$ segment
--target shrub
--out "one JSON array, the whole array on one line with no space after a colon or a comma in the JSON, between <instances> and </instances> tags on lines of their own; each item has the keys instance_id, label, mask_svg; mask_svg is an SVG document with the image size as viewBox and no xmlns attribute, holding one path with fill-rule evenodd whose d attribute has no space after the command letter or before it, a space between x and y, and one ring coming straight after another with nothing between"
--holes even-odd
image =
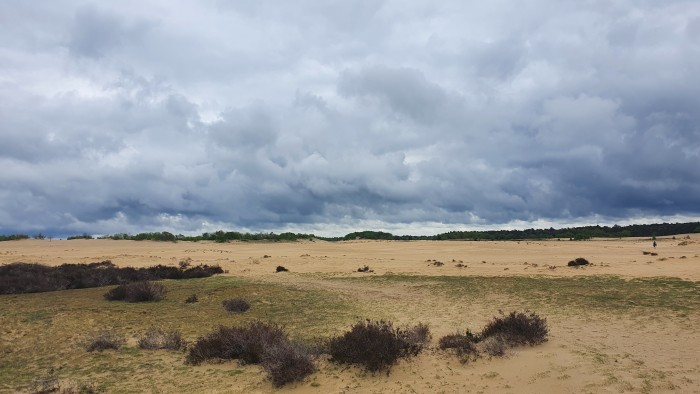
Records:
<instances>
[{"instance_id":1,"label":"shrub","mask_svg":"<svg viewBox=\"0 0 700 394\"><path fill-rule=\"evenodd\" d=\"M481 336L483 338L498 336L500 337L511 346L528 344L529 345L534 345L542 343L547 340L548 330L546 319L540 317L534 313L529 314L514 311L507 315L493 318L485 327L482 331Z\"/></svg>"},{"instance_id":2,"label":"shrub","mask_svg":"<svg viewBox=\"0 0 700 394\"><path fill-rule=\"evenodd\" d=\"M196 294L193 294L186 298L185 303L194 303L198 302L198 298Z\"/></svg>"},{"instance_id":3,"label":"shrub","mask_svg":"<svg viewBox=\"0 0 700 394\"><path fill-rule=\"evenodd\" d=\"M176 330L164 331L160 328L152 327L138 340L138 346L142 349L154 350L158 349L175 350L179 350L185 346L180 332Z\"/></svg>"},{"instance_id":4,"label":"shrub","mask_svg":"<svg viewBox=\"0 0 700 394\"><path fill-rule=\"evenodd\" d=\"M309 355L301 346L291 343L282 329L278 325L256 321L240 327L221 327L208 335L199 339L189 350L186 360L188 364L197 365L208 359L237 359L246 364L262 364L273 384L278 387L291 382L301 380L316 370Z\"/></svg>"},{"instance_id":5,"label":"shrub","mask_svg":"<svg viewBox=\"0 0 700 394\"><path fill-rule=\"evenodd\" d=\"M485 338L478 344L479 351L489 355L493 357L500 357L505 356L508 344L501 336L498 335Z\"/></svg>"},{"instance_id":6,"label":"shrub","mask_svg":"<svg viewBox=\"0 0 700 394\"><path fill-rule=\"evenodd\" d=\"M88 352L98 351L99 352L110 349L118 350L125 342L125 340L117 335L111 332L102 332L90 341L86 348Z\"/></svg>"},{"instance_id":7,"label":"shrub","mask_svg":"<svg viewBox=\"0 0 700 394\"><path fill-rule=\"evenodd\" d=\"M439 348L443 350L450 350L454 351L462 363L466 363L477 358L479 354L476 344L481 340L479 336L472 333L471 331L467 330L464 334L458 333L447 335L439 339Z\"/></svg>"},{"instance_id":8,"label":"shrub","mask_svg":"<svg viewBox=\"0 0 700 394\"><path fill-rule=\"evenodd\" d=\"M160 301L164 296L166 292L165 286L161 284L148 281L141 282L137 282L124 285L120 285L110 290L104 294L104 298L110 301L145 302L150 301Z\"/></svg>"},{"instance_id":9,"label":"shrub","mask_svg":"<svg viewBox=\"0 0 700 394\"><path fill-rule=\"evenodd\" d=\"M578 266L589 265L590 263L584 258L580 257L578 258L574 259L576 260L569 261L567 265L571 267L572 266Z\"/></svg>"},{"instance_id":10,"label":"shrub","mask_svg":"<svg viewBox=\"0 0 700 394\"><path fill-rule=\"evenodd\" d=\"M428 325L423 323L418 323L416 326L400 331L401 338L405 340L409 345L413 347L413 350L416 354L422 350L424 346L428 344L432 337L430 330Z\"/></svg>"},{"instance_id":11,"label":"shrub","mask_svg":"<svg viewBox=\"0 0 700 394\"><path fill-rule=\"evenodd\" d=\"M240 298L236 298L232 299L224 300L222 303L225 309L230 312L243 313L250 309L251 305L245 300Z\"/></svg>"},{"instance_id":12,"label":"shrub","mask_svg":"<svg viewBox=\"0 0 700 394\"><path fill-rule=\"evenodd\" d=\"M276 271L277 273L282 272L288 272L289 270L283 266L280 265L276 267Z\"/></svg>"},{"instance_id":13,"label":"shrub","mask_svg":"<svg viewBox=\"0 0 700 394\"><path fill-rule=\"evenodd\" d=\"M205 360L214 358L223 359L238 359L245 363L260 363L264 347L286 341L286 335L278 325L255 321L243 326L237 327L228 327L222 326L216 331L198 340L190 349L187 358L187 362L194 365L198 365Z\"/></svg>"},{"instance_id":14,"label":"shrub","mask_svg":"<svg viewBox=\"0 0 700 394\"><path fill-rule=\"evenodd\" d=\"M422 345L416 342L408 342L407 337L419 338L423 328L415 329L411 335L407 335L404 331L394 328L392 323L383 321L375 322L368 320L363 322L359 322L352 326L351 330L342 335L331 339L329 343L329 351L333 361L341 363L358 364L370 372L385 371L389 374L391 366L397 363L399 358L417 354L422 349Z\"/></svg>"},{"instance_id":15,"label":"shrub","mask_svg":"<svg viewBox=\"0 0 700 394\"><path fill-rule=\"evenodd\" d=\"M183 279L205 277L224 272L220 266L201 265L184 269L175 267L160 265L145 268L117 267L108 260L100 262L85 264L65 264L55 267L50 267L40 264L14 263L0 266L0 294L10 294L29 293L125 284L138 281L164 279Z\"/></svg>"},{"instance_id":16,"label":"shrub","mask_svg":"<svg viewBox=\"0 0 700 394\"><path fill-rule=\"evenodd\" d=\"M275 387L280 387L292 382L301 380L307 376L315 372L316 368L308 352L299 345L288 342L278 342L266 347L262 357L262 366Z\"/></svg>"},{"instance_id":17,"label":"shrub","mask_svg":"<svg viewBox=\"0 0 700 394\"><path fill-rule=\"evenodd\" d=\"M370 273L375 271L371 270L369 266L366 265L357 269L357 272Z\"/></svg>"}]
</instances>

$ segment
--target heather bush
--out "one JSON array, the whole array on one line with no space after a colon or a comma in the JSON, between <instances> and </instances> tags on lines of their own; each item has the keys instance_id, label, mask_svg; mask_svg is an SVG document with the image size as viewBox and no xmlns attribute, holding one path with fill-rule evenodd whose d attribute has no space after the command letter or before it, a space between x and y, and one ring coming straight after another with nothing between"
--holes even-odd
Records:
<instances>
[{"instance_id":1,"label":"heather bush","mask_svg":"<svg viewBox=\"0 0 700 394\"><path fill-rule=\"evenodd\" d=\"M471 331L467 330L464 334L458 333L447 335L439 339L439 348L443 350L451 350L457 355L462 363L466 363L477 358L479 354L476 344L482 339L477 335L473 334Z\"/></svg>"},{"instance_id":2,"label":"heather bush","mask_svg":"<svg viewBox=\"0 0 700 394\"><path fill-rule=\"evenodd\" d=\"M245 364L262 364L263 369L267 372L269 378L277 388L288 383L301 380L316 370L311 358L304 348L291 342L280 326L258 321L254 321L239 327L220 327L215 331L201 338L189 348L186 360L187 364L198 365L208 359L236 359Z\"/></svg>"},{"instance_id":3,"label":"heather bush","mask_svg":"<svg viewBox=\"0 0 700 394\"><path fill-rule=\"evenodd\" d=\"M421 328L405 331L393 327L392 323L384 321L374 322L369 320L356 323L349 331L342 335L331 339L329 343L329 352L334 362L352 364L358 364L370 372L385 371L389 373L392 366L398 362L399 358L415 355L421 351L425 342L423 335L427 333Z\"/></svg>"},{"instance_id":4,"label":"heather bush","mask_svg":"<svg viewBox=\"0 0 700 394\"><path fill-rule=\"evenodd\" d=\"M164 285L148 281L141 282L136 282L118 286L110 290L104 294L104 298L110 301L145 302L152 301L160 301L164 296L167 291Z\"/></svg>"},{"instance_id":5,"label":"heather bush","mask_svg":"<svg viewBox=\"0 0 700 394\"><path fill-rule=\"evenodd\" d=\"M584 258L580 257L578 258L574 259L576 260L569 261L567 265L570 266L576 267L578 266L589 265L590 263Z\"/></svg>"},{"instance_id":6,"label":"heather bush","mask_svg":"<svg viewBox=\"0 0 700 394\"><path fill-rule=\"evenodd\" d=\"M245 312L250 309L251 305L245 300L241 298L235 298L233 299L229 299L222 302L225 310L231 312L241 313Z\"/></svg>"},{"instance_id":7,"label":"heather bush","mask_svg":"<svg viewBox=\"0 0 700 394\"><path fill-rule=\"evenodd\" d=\"M198 340L189 350L186 362L196 365L207 359L238 359L242 362L255 364L261 361L264 346L288 340L286 335L280 326L273 324L255 321L239 327L230 327L220 326L218 330Z\"/></svg>"},{"instance_id":8,"label":"heather bush","mask_svg":"<svg viewBox=\"0 0 700 394\"><path fill-rule=\"evenodd\" d=\"M481 337L484 338L496 336L500 337L511 346L522 345L534 345L542 343L547 340L548 330L546 319L542 318L534 313L527 314L522 312L516 312L514 311L509 314L493 318L484 328L481 333Z\"/></svg>"},{"instance_id":9,"label":"heather bush","mask_svg":"<svg viewBox=\"0 0 700 394\"><path fill-rule=\"evenodd\" d=\"M479 349L480 353L485 353L492 357L504 357L508 348L508 343L500 335L496 335L485 338L477 345Z\"/></svg>"},{"instance_id":10,"label":"heather bush","mask_svg":"<svg viewBox=\"0 0 700 394\"><path fill-rule=\"evenodd\" d=\"M139 281L165 279L183 279L207 277L224 272L221 267L204 265L181 268L159 265L145 268L117 267L107 259L106 261L87 264L65 264L55 267L49 267L41 264L19 263L0 265L0 294L9 294L30 293L126 284Z\"/></svg>"},{"instance_id":11,"label":"heather bush","mask_svg":"<svg viewBox=\"0 0 700 394\"><path fill-rule=\"evenodd\" d=\"M401 331L401 337L410 344L414 346L419 346L421 349L431 341L432 335L428 325L423 323L418 323L417 325L406 329Z\"/></svg>"},{"instance_id":12,"label":"heather bush","mask_svg":"<svg viewBox=\"0 0 700 394\"><path fill-rule=\"evenodd\" d=\"M262 357L262 366L275 387L280 387L292 382L301 380L307 376L315 372L316 368L308 352L307 353L302 346L286 341L284 342L278 342L265 347Z\"/></svg>"}]
</instances>

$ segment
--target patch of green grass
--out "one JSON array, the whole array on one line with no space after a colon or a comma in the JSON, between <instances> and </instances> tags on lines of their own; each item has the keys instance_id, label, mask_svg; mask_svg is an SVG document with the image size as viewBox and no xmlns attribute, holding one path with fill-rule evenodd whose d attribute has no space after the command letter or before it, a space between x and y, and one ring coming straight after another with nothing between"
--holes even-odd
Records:
<instances>
[{"instance_id":1,"label":"patch of green grass","mask_svg":"<svg viewBox=\"0 0 700 394\"><path fill-rule=\"evenodd\" d=\"M166 297L158 303L117 303L106 301L102 296L110 287L72 290L44 293L0 296L0 319L3 323L0 328L3 339L0 343L0 379L6 387L15 388L24 386L50 368L58 369L60 379L75 379L89 376L110 391L144 391L143 380L159 384L167 391L187 390L189 384L196 388L195 369L178 370L178 376L191 383L172 383L172 369L184 364L184 352L144 352L132 345L124 347L117 351L110 350L99 353L86 353L86 344L99 331L108 330L126 338L137 338L153 326L180 330L187 341L193 341L221 325L235 325L257 319L283 325L292 338L301 340L328 336L343 328L359 314L357 307L333 292L316 289L303 289L285 284L275 284L230 277L213 277L208 278L173 281L162 281L168 290ZM221 307L222 300L243 296L253 305L246 314L233 316ZM200 298L198 304L186 304L184 299L196 292Z\"/></svg>"},{"instance_id":2,"label":"patch of green grass","mask_svg":"<svg viewBox=\"0 0 700 394\"><path fill-rule=\"evenodd\" d=\"M405 283L435 291L457 300L483 299L492 296L507 296L511 301L530 307L550 306L560 308L571 306L579 308L624 311L633 311L637 309L660 309L674 311L682 314L700 310L700 282L684 280L676 278L639 278L630 280L614 276L582 276L578 277L520 276L493 277L471 276L441 276L391 275L357 278L336 278L332 280L357 281L365 281L370 283L399 285Z\"/></svg>"},{"instance_id":3,"label":"patch of green grass","mask_svg":"<svg viewBox=\"0 0 700 394\"><path fill-rule=\"evenodd\" d=\"M25 317L22 321L25 323L29 323L45 321L49 320L53 317L53 313L49 311L43 310L36 310L38 311L33 311L26 313Z\"/></svg>"}]
</instances>

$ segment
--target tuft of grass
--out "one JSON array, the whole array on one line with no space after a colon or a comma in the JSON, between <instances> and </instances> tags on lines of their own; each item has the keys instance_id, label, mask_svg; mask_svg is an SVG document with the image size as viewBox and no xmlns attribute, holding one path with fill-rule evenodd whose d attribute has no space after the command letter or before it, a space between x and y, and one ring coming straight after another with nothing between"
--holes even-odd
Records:
<instances>
[{"instance_id":1,"label":"tuft of grass","mask_svg":"<svg viewBox=\"0 0 700 394\"><path fill-rule=\"evenodd\" d=\"M89 353L94 351L101 352L105 350L117 350L127 342L121 337L114 333L110 331L106 331L98 334L98 335L91 339L86 348Z\"/></svg>"},{"instance_id":2,"label":"tuft of grass","mask_svg":"<svg viewBox=\"0 0 700 394\"><path fill-rule=\"evenodd\" d=\"M185 347L185 343L179 330L173 330L165 331L156 327L150 327L138 340L138 344L139 348L149 350L165 349L166 350L179 350Z\"/></svg>"}]
</instances>

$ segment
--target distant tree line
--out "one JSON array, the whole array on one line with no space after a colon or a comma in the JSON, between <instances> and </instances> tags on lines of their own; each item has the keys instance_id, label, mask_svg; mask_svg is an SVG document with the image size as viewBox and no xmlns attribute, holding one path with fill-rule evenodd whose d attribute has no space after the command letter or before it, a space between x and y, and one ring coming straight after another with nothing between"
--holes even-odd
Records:
<instances>
[{"instance_id":1,"label":"distant tree line","mask_svg":"<svg viewBox=\"0 0 700 394\"><path fill-rule=\"evenodd\" d=\"M0 241L8 241L15 240L28 239L29 237L28 235L22 234L14 234L12 235L0 235Z\"/></svg>"},{"instance_id":2,"label":"distant tree line","mask_svg":"<svg viewBox=\"0 0 700 394\"><path fill-rule=\"evenodd\" d=\"M206 232L197 236L187 236L180 234L176 235L166 232L141 233L134 235L124 234L124 233L106 236L101 238L120 240L134 240L139 241L143 240L160 241L168 241L172 242L179 241L213 241L221 243L233 241L293 241L316 238L313 234L305 234L288 232L277 234L272 232L268 233L244 233L231 231L225 232L220 230L212 233Z\"/></svg>"},{"instance_id":3,"label":"distant tree line","mask_svg":"<svg viewBox=\"0 0 700 394\"><path fill-rule=\"evenodd\" d=\"M594 238L614 238L667 236L691 233L700 233L700 222L684 223L640 224L624 226L587 226L556 229L497 230L477 231L452 231L431 236L395 235L389 233L377 231L366 231L350 233L343 237L323 238L328 240L372 239L377 240L516 240L553 239L584 240Z\"/></svg>"},{"instance_id":4,"label":"distant tree line","mask_svg":"<svg viewBox=\"0 0 700 394\"><path fill-rule=\"evenodd\" d=\"M472 231L451 231L431 236L411 235L394 235L388 232L376 231L368 231L352 232L340 237L317 237L313 234L285 232L278 234L273 232L247 233L232 231L224 231L208 232L195 236L176 235L169 232L146 232L133 235L121 233L100 237L104 239L143 241L142 240L175 242L180 241L212 241L222 243L233 241L262 241L285 242L304 240L311 240L316 238L328 241L336 241L360 239L375 240L519 240L552 239L584 240L594 238L614 238L667 236L692 233L700 233L700 222L689 222L687 223L639 224L624 226L588 226L554 229L500 230ZM0 241L28 239L29 235L19 234L12 235L0 235ZM92 239L93 236L86 234L71 236L66 239ZM33 237L39 239L45 239L44 235L38 234Z\"/></svg>"}]
</instances>

